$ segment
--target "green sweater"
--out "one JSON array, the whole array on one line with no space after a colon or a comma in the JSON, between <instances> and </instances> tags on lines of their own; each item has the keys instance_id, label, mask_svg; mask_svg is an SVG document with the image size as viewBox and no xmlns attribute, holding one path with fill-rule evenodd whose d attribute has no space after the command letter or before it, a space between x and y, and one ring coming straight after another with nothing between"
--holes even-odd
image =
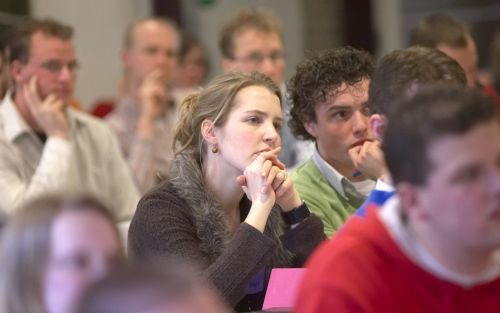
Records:
<instances>
[{"instance_id":1,"label":"green sweater","mask_svg":"<svg viewBox=\"0 0 500 313\"><path fill-rule=\"evenodd\" d=\"M311 159L300 166L296 168L292 174L292 178L294 185L300 196L306 203L311 212L320 218L324 225L325 234L330 237L334 234L350 215L354 213L362 204L364 200L352 199L346 199L333 187L323 175L312 159Z\"/></svg>"}]
</instances>

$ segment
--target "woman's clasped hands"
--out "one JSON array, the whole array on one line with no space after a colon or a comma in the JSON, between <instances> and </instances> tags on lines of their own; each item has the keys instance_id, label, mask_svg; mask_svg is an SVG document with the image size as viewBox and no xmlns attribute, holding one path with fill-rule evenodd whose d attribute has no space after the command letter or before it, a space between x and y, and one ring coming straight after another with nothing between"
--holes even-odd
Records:
<instances>
[{"instance_id":1,"label":"woman's clasped hands","mask_svg":"<svg viewBox=\"0 0 500 313\"><path fill-rule=\"evenodd\" d=\"M283 211L288 211L300 205L301 201L299 196L295 189L283 163L277 157L280 151L280 147L260 153L255 159L244 171L243 175L238 176L236 180L242 187L248 198L253 202L257 201L269 205L269 210L276 203L281 207Z\"/></svg>"}]
</instances>

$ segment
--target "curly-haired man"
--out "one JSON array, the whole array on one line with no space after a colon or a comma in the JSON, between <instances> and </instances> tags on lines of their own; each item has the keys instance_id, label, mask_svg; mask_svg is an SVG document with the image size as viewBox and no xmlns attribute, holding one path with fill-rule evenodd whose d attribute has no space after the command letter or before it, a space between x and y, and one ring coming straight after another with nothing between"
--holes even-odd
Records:
<instances>
[{"instance_id":1,"label":"curly-haired man","mask_svg":"<svg viewBox=\"0 0 500 313\"><path fill-rule=\"evenodd\" d=\"M323 220L326 236L331 236L338 228L363 202L375 184L374 180L382 175L383 157L379 148L379 142L373 140L369 128L368 91L370 79L374 68L373 60L367 53L350 47L329 50L302 62L298 67L288 86L292 104L289 125L295 137L315 141L315 150L312 157L293 172L293 178L296 188L311 210Z\"/></svg>"}]
</instances>

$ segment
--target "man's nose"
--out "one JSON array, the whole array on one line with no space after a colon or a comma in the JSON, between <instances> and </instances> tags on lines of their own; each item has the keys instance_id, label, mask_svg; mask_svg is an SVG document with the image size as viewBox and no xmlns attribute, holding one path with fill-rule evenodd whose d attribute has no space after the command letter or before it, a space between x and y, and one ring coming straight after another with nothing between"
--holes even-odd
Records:
<instances>
[{"instance_id":1,"label":"man's nose","mask_svg":"<svg viewBox=\"0 0 500 313\"><path fill-rule=\"evenodd\" d=\"M366 134L368 130L368 117L358 110L356 110L353 115L352 120L353 118L352 124L353 122L353 132L356 134Z\"/></svg>"},{"instance_id":2,"label":"man's nose","mask_svg":"<svg viewBox=\"0 0 500 313\"><path fill-rule=\"evenodd\" d=\"M68 65L61 67L61 69L59 75L59 80L64 81L70 81L73 75L73 71L70 69Z\"/></svg>"}]
</instances>

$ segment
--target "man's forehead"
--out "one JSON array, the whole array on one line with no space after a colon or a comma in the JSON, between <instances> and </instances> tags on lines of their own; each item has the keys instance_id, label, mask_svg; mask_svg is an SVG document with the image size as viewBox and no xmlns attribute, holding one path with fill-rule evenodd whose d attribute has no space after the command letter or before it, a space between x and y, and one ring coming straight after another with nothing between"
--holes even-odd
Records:
<instances>
[{"instance_id":1,"label":"man's forehead","mask_svg":"<svg viewBox=\"0 0 500 313\"><path fill-rule=\"evenodd\" d=\"M493 120L487 122L481 123L473 127L464 133L454 134L447 134L437 135L428 142L426 152L430 162L435 166L445 166L451 169L460 167L475 162L479 164L485 160L484 156L490 153L495 156L500 156L500 142L496 139L500 133L500 129L497 121ZM480 149L476 148L484 147Z\"/></svg>"},{"instance_id":2,"label":"man's forehead","mask_svg":"<svg viewBox=\"0 0 500 313\"><path fill-rule=\"evenodd\" d=\"M74 48L73 44L70 40L66 40L61 38L45 34L41 31L37 31L31 36L30 53L31 56L36 56L42 54L55 54L68 55L74 57Z\"/></svg>"},{"instance_id":3,"label":"man's forehead","mask_svg":"<svg viewBox=\"0 0 500 313\"><path fill-rule=\"evenodd\" d=\"M40 30L35 32L34 32L31 37L31 44L48 43L56 43L54 42L60 43L64 43L72 45L72 42L69 40L63 39L59 37L44 33L44 32Z\"/></svg>"},{"instance_id":4,"label":"man's forehead","mask_svg":"<svg viewBox=\"0 0 500 313\"><path fill-rule=\"evenodd\" d=\"M249 28L244 28L236 32L233 36L233 45L236 50L238 44L249 37L251 37L252 41L248 42L245 41L245 44L252 44L256 38L265 39L267 44L271 46L277 46L275 45L282 46L282 40L280 34L274 31L265 31L253 28L247 27ZM245 48L244 46L240 48Z\"/></svg>"},{"instance_id":5,"label":"man's forehead","mask_svg":"<svg viewBox=\"0 0 500 313\"><path fill-rule=\"evenodd\" d=\"M177 39L176 33L172 27L168 24L157 21L144 21L144 22L137 24L132 31L131 36L131 44L132 46L137 43L149 39L155 39L157 40L163 38L163 39L171 41L172 43L176 43Z\"/></svg>"}]
</instances>

